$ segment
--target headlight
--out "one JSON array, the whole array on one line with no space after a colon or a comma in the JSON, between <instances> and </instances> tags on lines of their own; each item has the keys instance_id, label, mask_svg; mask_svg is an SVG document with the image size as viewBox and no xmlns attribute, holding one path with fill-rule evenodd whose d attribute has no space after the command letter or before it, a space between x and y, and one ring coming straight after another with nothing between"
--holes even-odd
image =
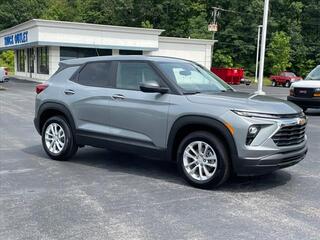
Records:
<instances>
[{"instance_id":1,"label":"headlight","mask_svg":"<svg viewBox=\"0 0 320 240\"><path fill-rule=\"evenodd\" d=\"M295 87L291 86L289 92L290 96L294 96L294 88Z\"/></svg>"},{"instance_id":2,"label":"headlight","mask_svg":"<svg viewBox=\"0 0 320 240\"><path fill-rule=\"evenodd\" d=\"M320 88L316 88L314 91L314 92L313 96L316 97L320 97Z\"/></svg>"},{"instance_id":3,"label":"headlight","mask_svg":"<svg viewBox=\"0 0 320 240\"><path fill-rule=\"evenodd\" d=\"M239 110L231 110L235 113L240 116L247 117L265 118L272 119L280 119L280 116L279 116L275 114L265 113L255 112L251 112Z\"/></svg>"}]
</instances>

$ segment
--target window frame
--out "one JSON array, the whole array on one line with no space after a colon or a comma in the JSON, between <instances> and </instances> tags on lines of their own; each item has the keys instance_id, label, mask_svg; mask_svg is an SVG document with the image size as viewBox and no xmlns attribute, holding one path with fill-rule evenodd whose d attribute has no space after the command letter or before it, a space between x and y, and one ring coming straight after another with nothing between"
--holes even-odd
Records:
<instances>
[{"instance_id":1,"label":"window frame","mask_svg":"<svg viewBox=\"0 0 320 240\"><path fill-rule=\"evenodd\" d=\"M73 74L69 80L78 84L82 86L90 87L95 88L114 88L115 79L116 75L116 64L114 60L100 60L96 61L90 61L85 63L81 65L77 71ZM80 73L81 75L82 70L84 70L87 65L97 63L108 63L111 62L111 70L110 77L111 75L110 84L111 82L110 86L104 85L106 86L94 86L81 84L79 81Z\"/></svg>"}]
</instances>

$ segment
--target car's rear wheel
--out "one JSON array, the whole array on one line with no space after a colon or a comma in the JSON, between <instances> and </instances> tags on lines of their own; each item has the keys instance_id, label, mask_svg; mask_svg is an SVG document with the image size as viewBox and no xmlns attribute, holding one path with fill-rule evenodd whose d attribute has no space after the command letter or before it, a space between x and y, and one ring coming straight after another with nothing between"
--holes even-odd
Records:
<instances>
[{"instance_id":1,"label":"car's rear wheel","mask_svg":"<svg viewBox=\"0 0 320 240\"><path fill-rule=\"evenodd\" d=\"M67 121L64 117L60 116L55 116L48 119L45 123L42 130L42 144L44 149L50 158L57 160L67 160L73 156L76 152L78 148L75 142L72 132L71 128Z\"/></svg>"},{"instance_id":2,"label":"car's rear wheel","mask_svg":"<svg viewBox=\"0 0 320 240\"><path fill-rule=\"evenodd\" d=\"M277 84L275 80L272 80L272 86L275 87L277 86Z\"/></svg>"},{"instance_id":3,"label":"car's rear wheel","mask_svg":"<svg viewBox=\"0 0 320 240\"><path fill-rule=\"evenodd\" d=\"M179 172L187 182L194 186L202 188L211 188L219 186L227 180L230 174L230 166L228 154L222 142L214 135L208 132L202 131L198 131L190 134L184 138L180 144L177 155Z\"/></svg>"}]
</instances>

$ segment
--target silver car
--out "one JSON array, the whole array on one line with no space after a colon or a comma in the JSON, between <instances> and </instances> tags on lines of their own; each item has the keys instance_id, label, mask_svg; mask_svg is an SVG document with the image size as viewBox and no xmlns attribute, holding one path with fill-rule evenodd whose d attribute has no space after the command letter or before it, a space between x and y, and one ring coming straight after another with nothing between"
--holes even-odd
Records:
<instances>
[{"instance_id":1,"label":"silver car","mask_svg":"<svg viewBox=\"0 0 320 240\"><path fill-rule=\"evenodd\" d=\"M200 65L186 60L162 57L134 56L108 56L68 60L60 63L60 67L47 83L38 85L36 89L37 93L35 108L35 127L42 137L42 144L49 157L56 160L67 160L75 154L78 148L87 145L135 153L175 161L182 176L191 184L198 187L207 188L218 186L225 182L232 173L239 175L259 175L296 164L304 158L307 152L307 139L305 132L307 120L301 109L293 103L269 97L237 92L215 75Z\"/></svg>"}]
</instances>

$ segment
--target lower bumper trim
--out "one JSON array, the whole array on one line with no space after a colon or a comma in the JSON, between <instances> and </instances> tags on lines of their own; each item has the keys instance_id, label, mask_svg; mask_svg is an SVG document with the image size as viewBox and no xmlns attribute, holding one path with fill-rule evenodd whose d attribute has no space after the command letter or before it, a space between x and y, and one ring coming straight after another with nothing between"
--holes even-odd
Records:
<instances>
[{"instance_id":1,"label":"lower bumper trim","mask_svg":"<svg viewBox=\"0 0 320 240\"><path fill-rule=\"evenodd\" d=\"M298 163L304 159L306 155L308 150L306 144L304 147L298 150L294 151L275 154L270 156L259 159L239 159L240 163L241 163L241 167L236 171L238 175L243 176L250 176L267 174L276 170L292 166Z\"/></svg>"}]
</instances>

